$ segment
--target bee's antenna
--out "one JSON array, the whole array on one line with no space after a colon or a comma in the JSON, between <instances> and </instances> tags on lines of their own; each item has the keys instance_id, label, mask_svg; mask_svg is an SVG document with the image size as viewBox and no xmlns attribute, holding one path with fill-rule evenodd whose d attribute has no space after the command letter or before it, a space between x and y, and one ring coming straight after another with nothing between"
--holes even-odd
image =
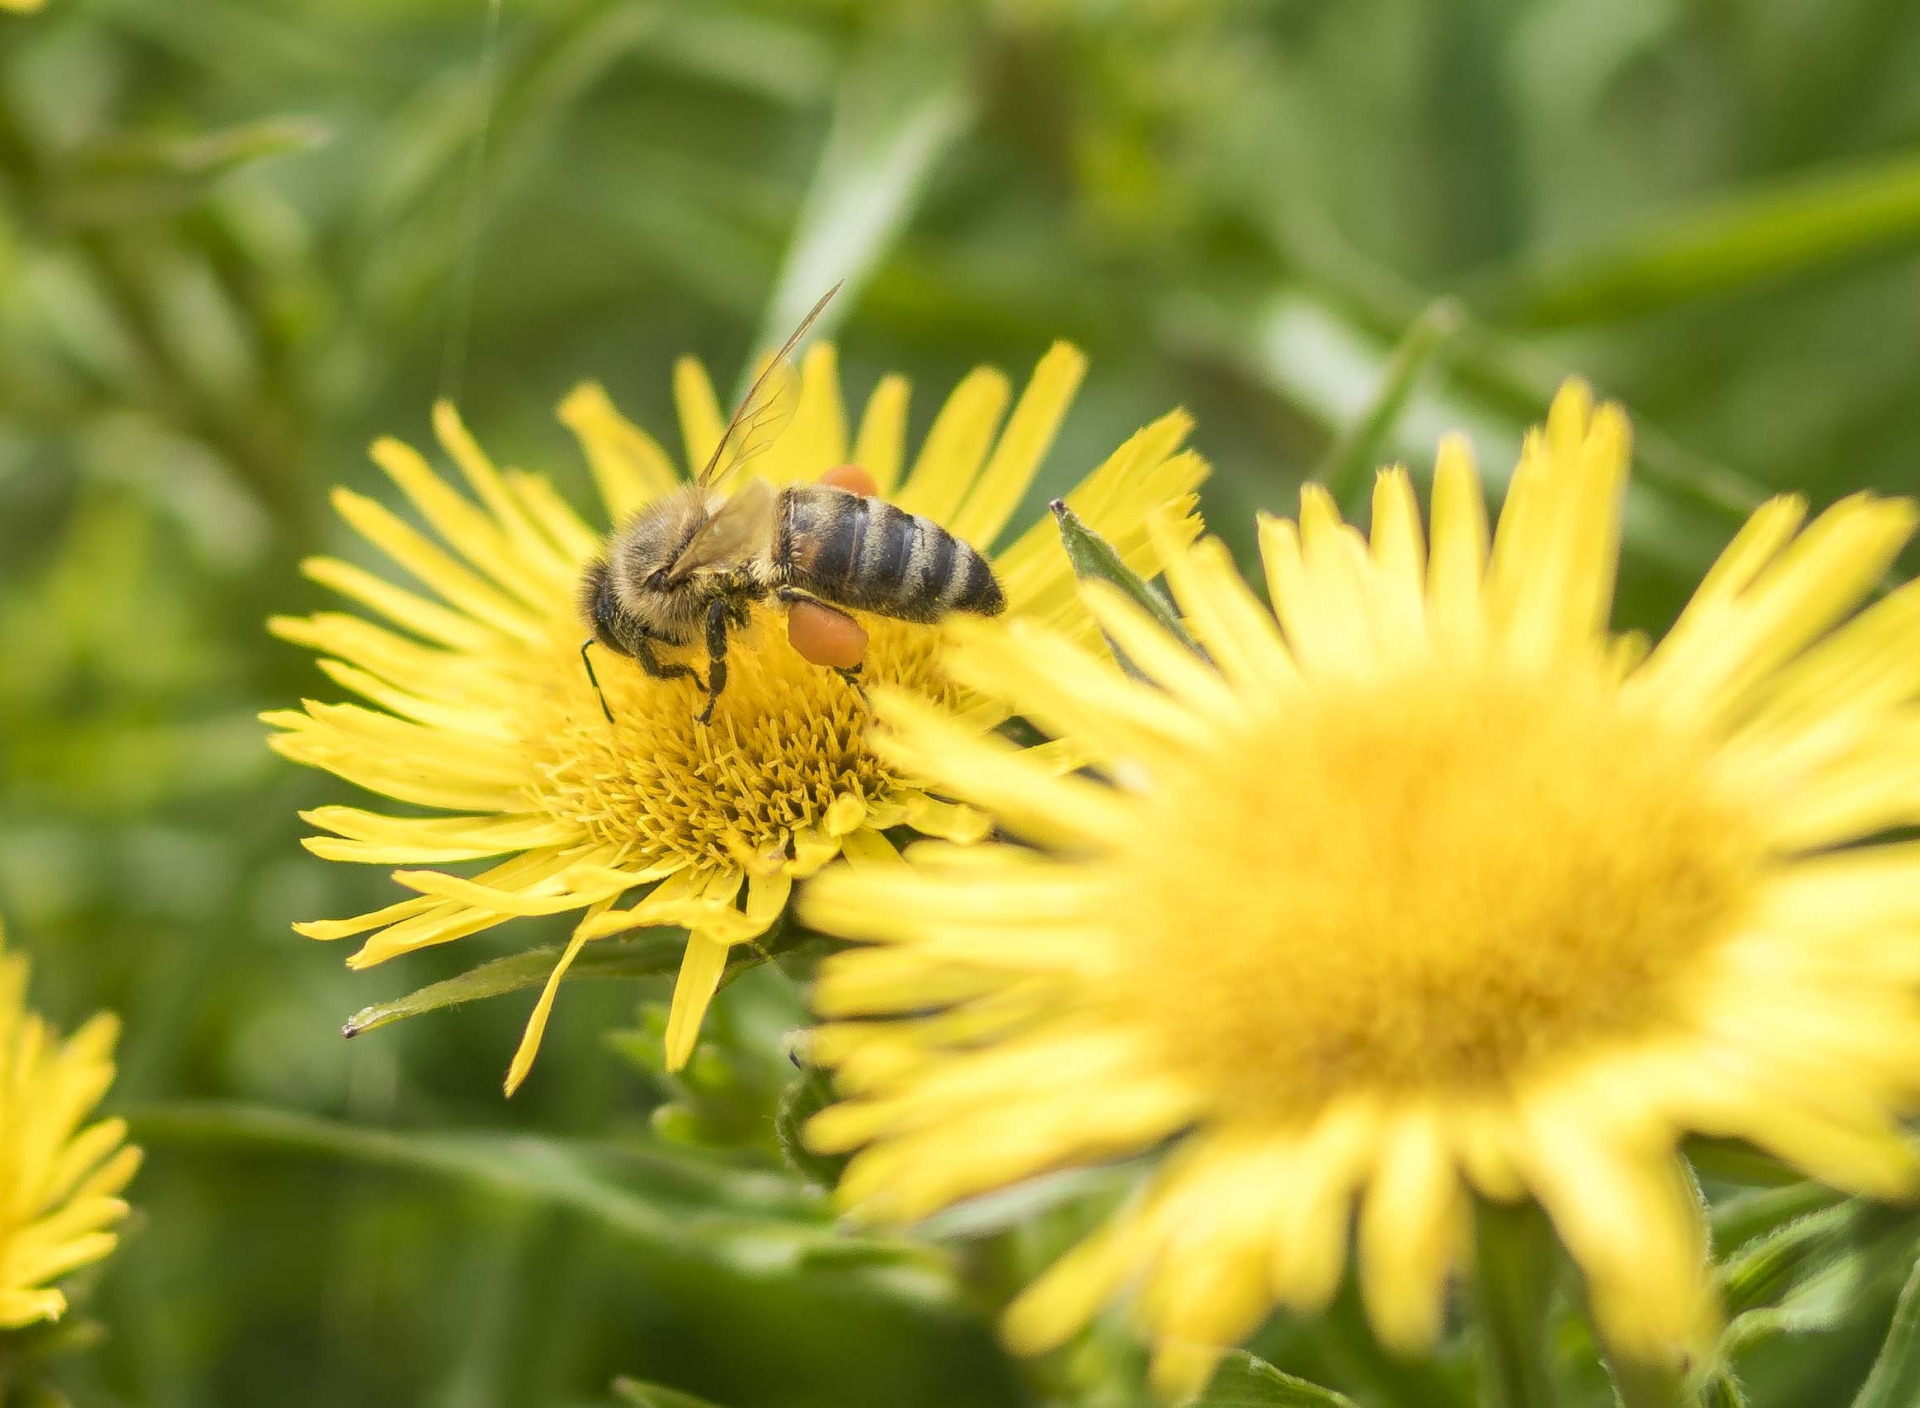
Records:
<instances>
[{"instance_id":1,"label":"bee's antenna","mask_svg":"<svg viewBox=\"0 0 1920 1408\"><path fill-rule=\"evenodd\" d=\"M611 726L615 721L594 670L588 652L595 643L594 639L590 638L580 647L580 656L588 678L596 693L607 721Z\"/></svg>"}]
</instances>

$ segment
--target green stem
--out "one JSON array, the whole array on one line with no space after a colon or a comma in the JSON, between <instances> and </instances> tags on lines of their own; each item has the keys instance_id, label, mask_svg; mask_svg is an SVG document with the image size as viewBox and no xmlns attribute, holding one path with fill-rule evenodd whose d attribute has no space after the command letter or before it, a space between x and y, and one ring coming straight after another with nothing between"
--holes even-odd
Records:
<instances>
[{"instance_id":1,"label":"green stem","mask_svg":"<svg viewBox=\"0 0 1920 1408\"><path fill-rule=\"evenodd\" d=\"M1548 1360L1547 1314L1551 1301L1554 1254L1553 1233L1544 1215L1532 1203L1509 1206L1486 1203L1476 1209L1477 1274L1476 1287L1489 1402L1492 1408L1549 1408L1555 1398Z\"/></svg>"}]
</instances>

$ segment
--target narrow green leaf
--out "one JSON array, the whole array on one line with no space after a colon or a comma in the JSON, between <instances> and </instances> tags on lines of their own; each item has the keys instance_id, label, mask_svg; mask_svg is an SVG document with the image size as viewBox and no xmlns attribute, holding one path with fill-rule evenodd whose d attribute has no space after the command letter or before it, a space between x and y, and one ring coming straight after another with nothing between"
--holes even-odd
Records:
<instances>
[{"instance_id":1,"label":"narrow green leaf","mask_svg":"<svg viewBox=\"0 0 1920 1408\"><path fill-rule=\"evenodd\" d=\"M292 1111L216 1102L140 1106L125 1112L138 1140L149 1147L232 1148L331 1159L446 1181L474 1192L566 1210L657 1254L690 1257L757 1279L798 1275L818 1255L849 1268L872 1268L870 1283L922 1304L948 1303L958 1293L944 1255L914 1242L847 1235L835 1227L827 1201L781 1177L724 1168L709 1160L682 1158L656 1148L640 1150L528 1135L380 1130L332 1121Z\"/></svg>"},{"instance_id":2,"label":"narrow green leaf","mask_svg":"<svg viewBox=\"0 0 1920 1408\"><path fill-rule=\"evenodd\" d=\"M827 1188L835 1187L847 1161L846 1156L820 1155L807 1147L803 1135L806 1121L833 1101L834 1095L829 1075L818 1067L805 1066L781 1093L775 1117L775 1133L783 1155L793 1169L815 1184Z\"/></svg>"},{"instance_id":3,"label":"narrow green leaf","mask_svg":"<svg viewBox=\"0 0 1920 1408\"><path fill-rule=\"evenodd\" d=\"M1080 580L1099 580L1113 585L1157 622L1168 633L1197 654L1201 653L1165 594L1130 569L1110 543L1089 527L1061 500L1054 500L1050 506L1073 570ZM1119 663L1131 674L1140 675L1138 670L1109 638L1108 643Z\"/></svg>"},{"instance_id":4,"label":"narrow green leaf","mask_svg":"<svg viewBox=\"0 0 1920 1408\"><path fill-rule=\"evenodd\" d=\"M1920 1262L1916 1262L1901 1292L1887 1337L1868 1379L1854 1401L1853 1408L1907 1408L1920 1403Z\"/></svg>"},{"instance_id":5,"label":"narrow green leaf","mask_svg":"<svg viewBox=\"0 0 1920 1408\"><path fill-rule=\"evenodd\" d=\"M1555 1246L1551 1225L1536 1206L1481 1203L1476 1209L1476 1290L1488 1402L1494 1408L1541 1408L1554 1402L1548 1359L1547 1316L1552 1304Z\"/></svg>"},{"instance_id":6,"label":"narrow green leaf","mask_svg":"<svg viewBox=\"0 0 1920 1408\"><path fill-rule=\"evenodd\" d=\"M1731 1359L1761 1341L1780 1334L1817 1332L1843 1324L1861 1304L1883 1294L1890 1278L1905 1276L1912 1254L1916 1229L1912 1211L1853 1200L1793 1222L1754 1241L1730 1258L1723 1272L1724 1297L1731 1319L1723 1339L1722 1356Z\"/></svg>"},{"instance_id":7,"label":"narrow green leaf","mask_svg":"<svg viewBox=\"0 0 1920 1408\"><path fill-rule=\"evenodd\" d=\"M1191 1408L1356 1408L1352 1400L1337 1392L1283 1372L1244 1351L1228 1352L1205 1389L1191 1403Z\"/></svg>"},{"instance_id":8,"label":"narrow green leaf","mask_svg":"<svg viewBox=\"0 0 1920 1408\"><path fill-rule=\"evenodd\" d=\"M1463 309L1453 299L1439 299L1430 304L1408 327L1385 368L1372 400L1336 437L1313 474L1339 504L1350 507L1357 493L1364 487L1368 472L1376 468L1407 404L1426 370L1463 325Z\"/></svg>"},{"instance_id":9,"label":"narrow green leaf","mask_svg":"<svg viewBox=\"0 0 1920 1408\"><path fill-rule=\"evenodd\" d=\"M413 1016L545 984L563 950L558 946L547 946L489 961L455 977L436 982L404 996L361 1009L343 1025L343 1035L350 1038ZM566 974L563 983L586 978L643 978L676 972L684 950L684 934L677 930L653 930L624 941L591 944L584 948ZM759 960L743 945L742 962Z\"/></svg>"},{"instance_id":10,"label":"narrow green leaf","mask_svg":"<svg viewBox=\"0 0 1920 1408\"><path fill-rule=\"evenodd\" d=\"M614 1382L613 1391L620 1402L630 1408L719 1408L711 1401L654 1383L623 1377Z\"/></svg>"},{"instance_id":11,"label":"narrow green leaf","mask_svg":"<svg viewBox=\"0 0 1920 1408\"><path fill-rule=\"evenodd\" d=\"M810 28L775 15L719 6L690 6L678 3L654 7L663 10L664 20L642 50L641 60L708 81L724 84L755 97L797 106L817 103L832 79L836 65L833 46Z\"/></svg>"},{"instance_id":12,"label":"narrow green leaf","mask_svg":"<svg viewBox=\"0 0 1920 1408\"><path fill-rule=\"evenodd\" d=\"M81 155L79 163L83 173L134 176L162 174L206 182L246 165L267 158L298 153L323 145L333 136L331 126L316 118L298 115L286 115L245 122L188 137L172 135L100 146Z\"/></svg>"},{"instance_id":13,"label":"narrow green leaf","mask_svg":"<svg viewBox=\"0 0 1920 1408\"><path fill-rule=\"evenodd\" d=\"M1749 1408L1749 1400L1739 1383L1730 1372L1722 1368L1709 1375L1699 1388L1698 1397L1700 1408Z\"/></svg>"},{"instance_id":14,"label":"narrow green leaf","mask_svg":"<svg viewBox=\"0 0 1920 1408\"><path fill-rule=\"evenodd\" d=\"M1416 317L1430 296L1355 248L1325 218L1307 218L1299 203L1267 191L1241 190L1255 221L1266 228L1280 257L1302 272L1306 285L1321 290L1309 304L1316 314L1339 324L1358 323L1373 336L1390 335ZM1546 358L1482 322L1470 318L1449 346L1445 396L1437 399L1451 425L1463 425L1473 413L1493 412L1522 426L1537 420L1569 368L1564 362ZM1635 415L1636 479L1676 505L1700 507L1722 522L1741 523L1768 495L1764 487L1679 445L1643 415ZM1244 311L1222 309L1184 319L1191 339L1244 366L1249 374L1290 399L1314 406L1325 400L1302 382L1307 370L1294 355L1288 323L1300 299L1281 298L1248 316Z\"/></svg>"},{"instance_id":15,"label":"narrow green leaf","mask_svg":"<svg viewBox=\"0 0 1920 1408\"><path fill-rule=\"evenodd\" d=\"M1843 1202L1845 1196L1823 1185L1807 1181L1778 1188L1756 1189L1725 1200L1712 1209L1710 1219L1713 1246L1717 1257L1728 1257L1750 1242L1790 1223Z\"/></svg>"},{"instance_id":16,"label":"narrow green leaf","mask_svg":"<svg viewBox=\"0 0 1920 1408\"><path fill-rule=\"evenodd\" d=\"M1803 276L1877 252L1920 245L1920 158L1906 155L1851 162L1738 191L1610 239L1560 251L1544 251L1482 282L1474 304L1498 320L1540 329L1606 321L1700 301L1758 284Z\"/></svg>"},{"instance_id":17,"label":"narrow green leaf","mask_svg":"<svg viewBox=\"0 0 1920 1408\"><path fill-rule=\"evenodd\" d=\"M937 42L875 44L846 74L836 99L832 124L791 234L755 349L779 345L825 290L842 280L847 286L822 315L817 331L827 334L857 301L860 291L911 220L938 165L972 122L976 106L970 85L974 68L964 43L943 33Z\"/></svg>"},{"instance_id":18,"label":"narrow green leaf","mask_svg":"<svg viewBox=\"0 0 1920 1408\"><path fill-rule=\"evenodd\" d=\"M1703 1138L1687 1140L1684 1151L1688 1161L1701 1178L1715 1182L1767 1189L1803 1183L1802 1175L1787 1165L1741 1141Z\"/></svg>"}]
</instances>

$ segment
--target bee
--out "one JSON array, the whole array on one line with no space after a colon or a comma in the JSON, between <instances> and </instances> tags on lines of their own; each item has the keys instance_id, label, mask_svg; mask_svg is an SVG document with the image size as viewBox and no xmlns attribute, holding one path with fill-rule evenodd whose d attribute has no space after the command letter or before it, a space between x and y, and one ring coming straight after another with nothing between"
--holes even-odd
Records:
<instances>
[{"instance_id":1,"label":"bee","mask_svg":"<svg viewBox=\"0 0 1920 1408\"><path fill-rule=\"evenodd\" d=\"M1004 593L981 552L929 519L830 484L797 484L779 490L753 479L729 495L723 486L736 469L769 446L792 417L798 389L789 356L838 289L837 283L813 308L743 397L704 467L690 483L644 508L611 534L603 555L586 566L579 587L579 611L591 633L580 654L609 722L613 721L587 652L596 644L632 659L655 680L692 679L705 689L699 723L708 724L726 683L729 633L747 625L751 607L771 597L786 606L805 601L849 621L849 609L925 624L956 612L993 616L1005 610ZM661 648L692 645L704 641L707 671L660 657ZM858 665L840 671L852 678Z\"/></svg>"}]
</instances>

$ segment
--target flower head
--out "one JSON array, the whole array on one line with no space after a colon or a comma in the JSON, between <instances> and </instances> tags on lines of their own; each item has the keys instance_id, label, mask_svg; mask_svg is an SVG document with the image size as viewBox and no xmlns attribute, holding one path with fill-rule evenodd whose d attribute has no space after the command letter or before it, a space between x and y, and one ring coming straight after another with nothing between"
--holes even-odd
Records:
<instances>
[{"instance_id":1,"label":"flower head","mask_svg":"<svg viewBox=\"0 0 1920 1408\"><path fill-rule=\"evenodd\" d=\"M118 1241L111 1229L126 1217L129 1208L120 1196L138 1168L141 1151L125 1144L126 1124L117 1118L82 1125L112 1083L117 1022L108 1014L97 1015L64 1041L25 1004L29 965L22 955L6 952L0 933L0 1332L62 1315L68 1300L52 1283L111 1252Z\"/></svg>"},{"instance_id":2,"label":"flower head","mask_svg":"<svg viewBox=\"0 0 1920 1408\"><path fill-rule=\"evenodd\" d=\"M1624 414L1570 384L1528 440L1490 544L1478 477L1463 442L1442 445L1427 534L1406 472L1380 474L1367 539L1310 486L1295 521L1260 525L1271 613L1244 587L1218 543L1165 544L1168 578L1207 664L1110 591L1088 600L1145 683L1036 622L955 630L949 672L1093 758L1092 774L1062 777L915 698L886 699L884 756L989 811L1031 845L917 846L892 870L829 870L802 897L807 921L864 943L822 968L816 1048L847 1097L810 1127L822 1150L854 1150L842 1196L874 1215L906 1219L1047 1169L1166 1146L1143 1195L1052 1268L1009 1312L1008 1335L1027 1350L1058 1344L1108 1299L1131 1287L1165 1386L1187 1386L1274 1307L1320 1308L1342 1277L1354 1214L1363 1297L1384 1340L1413 1349L1432 1342L1476 1194L1541 1202L1585 1275L1600 1328L1623 1354L1672 1363L1712 1325L1700 1211L1675 1146L1690 1131L1745 1139L1844 1189L1882 1195L1912 1189L1915 1163L1896 1122L1920 1092L1920 847L1875 837L1920 821L1920 585L1851 616L1915 528L1915 505L1857 496L1803 526L1806 505L1783 497L1754 514L1660 644L1608 634L1630 436Z\"/></svg>"},{"instance_id":3,"label":"flower head","mask_svg":"<svg viewBox=\"0 0 1920 1408\"><path fill-rule=\"evenodd\" d=\"M374 500L338 490L335 505L352 526L429 590L424 596L338 559L315 559L305 570L389 623L338 612L272 622L277 634L320 652L327 675L367 701L269 713L279 752L436 815L402 815L331 805L306 814L325 833L306 844L326 858L407 866L393 877L415 895L365 916L296 925L314 939L369 935L348 963L357 968L488 929L517 916L585 911L536 1006L507 1078L510 1092L529 1069L564 970L585 942L645 925L683 925L691 931L666 1033L669 1065L685 1063L732 946L763 934L783 911L793 882L841 854L861 860L894 855L883 831L902 826L958 840L978 839L984 818L936 797L868 745L871 716L863 690L800 657L764 609L730 647L728 681L709 727L696 722L702 696L693 681L652 679L630 660L596 652L611 724L582 666L577 584L612 524L684 481L665 451L590 385L568 396L559 413L581 442L604 504L590 526L540 476L495 468L446 404L435 408L434 429L475 498L457 491L408 446L383 439L372 454L432 531L429 537ZM850 457L901 507L928 516L985 551L998 542L1036 473L1083 374L1082 356L1062 344L1048 352L1002 426L1011 388L999 371L977 369L955 388L905 472L907 382L888 376L874 392L851 440L832 348L816 345L803 360L795 416L750 470L775 486L813 478ZM1187 514L1205 465L1180 447L1189 421L1175 412L1136 434L1068 498L1145 568L1154 558L1143 524L1150 510ZM1036 524L992 559L1012 612L1071 633L1080 619L1070 568L1046 525ZM866 616L865 680L962 708L967 700L937 669L934 629ZM723 432L723 415L704 371L683 360L674 383L687 463L702 465ZM454 875L447 864L492 859L478 876Z\"/></svg>"}]
</instances>

